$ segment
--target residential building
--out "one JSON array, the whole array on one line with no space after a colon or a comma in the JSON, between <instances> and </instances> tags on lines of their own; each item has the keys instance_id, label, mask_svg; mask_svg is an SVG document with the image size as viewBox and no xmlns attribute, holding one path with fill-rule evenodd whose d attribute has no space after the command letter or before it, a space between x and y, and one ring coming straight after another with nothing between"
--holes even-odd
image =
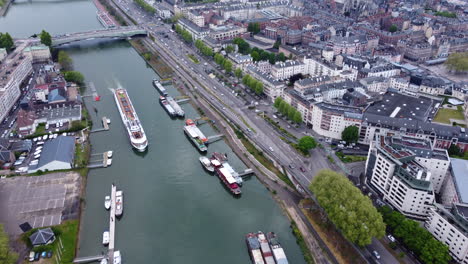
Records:
<instances>
[{"instance_id":1,"label":"residential building","mask_svg":"<svg viewBox=\"0 0 468 264\"><path fill-rule=\"evenodd\" d=\"M426 218L435 201L433 186L431 181L432 173L416 160L416 154L410 150L393 143L393 137L378 134L373 142L371 143L365 169L368 184L382 196L383 200L388 202L396 209L406 216L423 220Z\"/></svg>"},{"instance_id":2,"label":"residential building","mask_svg":"<svg viewBox=\"0 0 468 264\"><path fill-rule=\"evenodd\" d=\"M359 108L333 104L322 102L313 105L311 121L312 121L312 127L315 132L322 136L328 137L336 139L341 139L341 135L343 131L346 127L353 126L359 127L362 121L362 110Z\"/></svg>"},{"instance_id":3,"label":"residential building","mask_svg":"<svg viewBox=\"0 0 468 264\"><path fill-rule=\"evenodd\" d=\"M0 123L6 117L15 103L16 103L20 96L20 85L32 72L32 61L31 57L25 56L21 52L26 46L20 46L15 49L17 50L8 55L8 57L3 60L1 69L0 70Z\"/></svg>"},{"instance_id":4,"label":"residential building","mask_svg":"<svg viewBox=\"0 0 468 264\"><path fill-rule=\"evenodd\" d=\"M200 27L191 21L184 18L180 18L177 23L184 29L188 31L192 36L194 40L201 39L203 39L209 35L209 30L205 28Z\"/></svg>"},{"instance_id":5,"label":"residential building","mask_svg":"<svg viewBox=\"0 0 468 264\"><path fill-rule=\"evenodd\" d=\"M457 263L468 264L468 204L453 204L451 208L436 204L431 210L427 219L425 222L424 226L435 238L448 246L450 254Z\"/></svg>"},{"instance_id":6,"label":"residential building","mask_svg":"<svg viewBox=\"0 0 468 264\"><path fill-rule=\"evenodd\" d=\"M223 26L211 27L208 36L214 39L219 41L226 40L230 40L241 36L246 32L246 28L230 25L232 26Z\"/></svg>"},{"instance_id":7,"label":"residential building","mask_svg":"<svg viewBox=\"0 0 468 264\"><path fill-rule=\"evenodd\" d=\"M359 81L368 91L378 93L386 93L389 86L388 78L377 76L375 77L369 77L361 79Z\"/></svg>"},{"instance_id":8,"label":"residential building","mask_svg":"<svg viewBox=\"0 0 468 264\"><path fill-rule=\"evenodd\" d=\"M40 45L36 46L31 46L24 49L23 54L31 58L32 62L46 62L50 60L51 58L50 48L47 46L43 45Z\"/></svg>"},{"instance_id":9,"label":"residential building","mask_svg":"<svg viewBox=\"0 0 468 264\"><path fill-rule=\"evenodd\" d=\"M467 174L468 168L468 161L462 159L450 158L450 173L446 179L441 190L441 201L443 205L450 206L455 203L459 203L468 204L468 190L466 186L468 186L468 181Z\"/></svg>"},{"instance_id":10,"label":"residential building","mask_svg":"<svg viewBox=\"0 0 468 264\"><path fill-rule=\"evenodd\" d=\"M283 82L280 82L274 78L270 75L266 74L265 72L259 71L256 67L252 65L248 65L246 68L247 72L251 74L251 76L260 81L263 83L263 91L266 96L273 102L277 97L281 97L286 86Z\"/></svg>"},{"instance_id":11,"label":"residential building","mask_svg":"<svg viewBox=\"0 0 468 264\"><path fill-rule=\"evenodd\" d=\"M435 95L441 95L445 94L446 90L453 87L453 85L450 81L443 79L439 77L432 76L428 76L423 79L419 88L419 92L426 94Z\"/></svg>"},{"instance_id":12,"label":"residential building","mask_svg":"<svg viewBox=\"0 0 468 264\"><path fill-rule=\"evenodd\" d=\"M296 61L288 61L284 62L277 62L273 65L271 70L271 74L274 79L281 80L287 79L292 76L300 73L304 75L304 64L300 62Z\"/></svg>"},{"instance_id":13,"label":"residential building","mask_svg":"<svg viewBox=\"0 0 468 264\"><path fill-rule=\"evenodd\" d=\"M253 60L250 54L245 55L238 53L231 53L227 55L229 56L228 57L234 64L235 68L239 68L244 69L245 67L246 66L253 63Z\"/></svg>"}]
</instances>

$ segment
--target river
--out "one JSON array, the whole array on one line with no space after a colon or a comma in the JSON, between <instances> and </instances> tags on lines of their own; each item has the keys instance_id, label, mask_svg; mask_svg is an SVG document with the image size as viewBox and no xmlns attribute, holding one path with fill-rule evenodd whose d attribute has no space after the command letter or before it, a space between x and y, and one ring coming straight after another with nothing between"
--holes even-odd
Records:
<instances>
[{"instance_id":1,"label":"river","mask_svg":"<svg viewBox=\"0 0 468 264\"><path fill-rule=\"evenodd\" d=\"M114 150L112 167L92 170L88 174L78 256L86 256L99 254L106 249L101 244L102 234L108 227L108 214L103 205L104 195L109 195L111 182L124 191L125 205L123 218L116 223L116 249L121 250L124 263L196 263L204 264L227 263L237 264L250 262L244 239L246 233L261 230L265 232L274 231L278 234L290 263L305 263L289 227L289 222L266 188L254 177L244 183L242 197L237 199L230 195L217 178L205 172L198 161L199 153L183 134L183 120L171 120L158 103L158 94L151 84L151 80L158 77L154 72L126 41L92 41L63 47L73 58L75 69L84 73L87 82L93 82L102 98L100 103L85 99L88 109L96 108L98 112L90 111L95 127L101 127L101 116L108 116L112 121L110 131L91 134L92 153L101 153L108 150ZM91 1L22 1L16 0L5 17L0 19L0 32L8 31L14 37L27 37L44 29L56 34L102 28L95 16L96 9ZM147 134L150 145L146 154L135 153L131 148L110 90L121 86L127 89ZM240 171L246 168L223 140L209 145L209 152L217 151L227 153L231 166ZM187 118L194 118L200 116L190 104L183 104ZM213 135L217 133L206 123L200 127L206 135ZM169 88L169 93L174 96L180 94L173 88Z\"/></svg>"}]
</instances>

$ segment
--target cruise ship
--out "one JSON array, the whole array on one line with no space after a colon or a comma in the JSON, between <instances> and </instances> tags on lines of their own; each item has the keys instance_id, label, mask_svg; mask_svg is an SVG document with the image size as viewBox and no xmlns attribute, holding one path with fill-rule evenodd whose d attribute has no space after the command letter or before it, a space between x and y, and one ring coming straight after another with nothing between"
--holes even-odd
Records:
<instances>
[{"instance_id":1,"label":"cruise ship","mask_svg":"<svg viewBox=\"0 0 468 264\"><path fill-rule=\"evenodd\" d=\"M189 119L186 120L186 124L184 127L184 131L187 136L198 149L202 152L206 152L207 148L206 144L208 140L195 124L193 120Z\"/></svg>"},{"instance_id":2,"label":"cruise ship","mask_svg":"<svg viewBox=\"0 0 468 264\"><path fill-rule=\"evenodd\" d=\"M141 152L145 151L148 145L148 142L145 133L136 113L134 108L125 89L119 88L114 91L114 97L122 119L124 125L126 129L132 146L137 150Z\"/></svg>"},{"instance_id":3,"label":"cruise ship","mask_svg":"<svg viewBox=\"0 0 468 264\"><path fill-rule=\"evenodd\" d=\"M214 153L211 159L213 165L216 173L219 178L230 191L232 194L237 195L241 195L241 190L236 180L232 175L227 168L223 167L223 166L219 160L215 158L215 153Z\"/></svg>"},{"instance_id":4,"label":"cruise ship","mask_svg":"<svg viewBox=\"0 0 468 264\"><path fill-rule=\"evenodd\" d=\"M155 79L153 79L153 85L158 91L162 96L166 97L168 94L166 90L162 85L159 80Z\"/></svg>"}]
</instances>

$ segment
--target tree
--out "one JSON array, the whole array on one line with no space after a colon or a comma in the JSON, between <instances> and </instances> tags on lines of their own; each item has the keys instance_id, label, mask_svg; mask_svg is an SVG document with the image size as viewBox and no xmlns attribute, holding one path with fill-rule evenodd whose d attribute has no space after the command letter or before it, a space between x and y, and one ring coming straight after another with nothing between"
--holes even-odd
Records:
<instances>
[{"instance_id":1,"label":"tree","mask_svg":"<svg viewBox=\"0 0 468 264\"><path fill-rule=\"evenodd\" d=\"M5 264L15 264L18 258L18 254L10 249L9 243L9 239L8 235L4 232L4 229L3 224L0 224L0 263Z\"/></svg>"},{"instance_id":2,"label":"tree","mask_svg":"<svg viewBox=\"0 0 468 264\"><path fill-rule=\"evenodd\" d=\"M259 81L256 81L254 88L255 93L258 95L262 94L263 92L263 83Z\"/></svg>"},{"instance_id":3,"label":"tree","mask_svg":"<svg viewBox=\"0 0 468 264\"><path fill-rule=\"evenodd\" d=\"M294 115L292 121L298 124L300 124L302 121L302 116L300 112L296 110L295 114Z\"/></svg>"},{"instance_id":4,"label":"tree","mask_svg":"<svg viewBox=\"0 0 468 264\"><path fill-rule=\"evenodd\" d=\"M276 57L274 53L269 53L268 55L268 59L270 64L275 64L276 60Z\"/></svg>"},{"instance_id":5,"label":"tree","mask_svg":"<svg viewBox=\"0 0 468 264\"><path fill-rule=\"evenodd\" d=\"M278 110L281 114L284 114L287 110L287 106L288 104L283 100L282 99L279 105Z\"/></svg>"},{"instance_id":6,"label":"tree","mask_svg":"<svg viewBox=\"0 0 468 264\"><path fill-rule=\"evenodd\" d=\"M232 71L232 62L230 60L226 59L225 59L223 63L223 67L227 73L233 72Z\"/></svg>"},{"instance_id":7,"label":"tree","mask_svg":"<svg viewBox=\"0 0 468 264\"><path fill-rule=\"evenodd\" d=\"M58 62L62 67L65 71L69 71L73 69L73 62L70 56L65 51L61 50L60 50L58 54Z\"/></svg>"},{"instance_id":8,"label":"tree","mask_svg":"<svg viewBox=\"0 0 468 264\"><path fill-rule=\"evenodd\" d=\"M360 190L353 185L345 176L330 170L321 170L313 179L309 188L314 193L319 205L323 208L331 222L341 231L345 238L359 246L364 246L370 244L373 237L381 238L385 233L385 225L382 219L382 215L380 215L368 197L362 194Z\"/></svg>"},{"instance_id":9,"label":"tree","mask_svg":"<svg viewBox=\"0 0 468 264\"><path fill-rule=\"evenodd\" d=\"M224 56L218 53L216 54L215 54L214 58L215 62L219 65L222 65L224 61Z\"/></svg>"},{"instance_id":10,"label":"tree","mask_svg":"<svg viewBox=\"0 0 468 264\"><path fill-rule=\"evenodd\" d=\"M250 45L243 39L238 37L234 39L233 41L234 45L235 43L238 47L239 54L240 53L245 55L250 53Z\"/></svg>"},{"instance_id":11,"label":"tree","mask_svg":"<svg viewBox=\"0 0 468 264\"><path fill-rule=\"evenodd\" d=\"M451 144L448 150L448 154L451 156L458 156L462 154L462 152L460 148L459 148L457 144Z\"/></svg>"},{"instance_id":12,"label":"tree","mask_svg":"<svg viewBox=\"0 0 468 264\"><path fill-rule=\"evenodd\" d=\"M351 143L355 143L358 141L359 137L359 128L356 126L347 126L343 131L341 135L342 140L346 141L348 144Z\"/></svg>"},{"instance_id":13,"label":"tree","mask_svg":"<svg viewBox=\"0 0 468 264\"><path fill-rule=\"evenodd\" d=\"M50 34L44 30L42 30L40 34L40 37L41 43L49 47L51 47L52 43L52 38Z\"/></svg>"},{"instance_id":14,"label":"tree","mask_svg":"<svg viewBox=\"0 0 468 264\"><path fill-rule=\"evenodd\" d=\"M249 23L248 26L247 30L248 32L252 32L254 35L259 33L260 31L260 24L257 22L252 22L254 23Z\"/></svg>"},{"instance_id":15,"label":"tree","mask_svg":"<svg viewBox=\"0 0 468 264\"><path fill-rule=\"evenodd\" d=\"M74 82L79 84L83 84L84 82L84 77L80 72L76 71L68 71L64 73L64 77L66 81L70 82Z\"/></svg>"},{"instance_id":16,"label":"tree","mask_svg":"<svg viewBox=\"0 0 468 264\"><path fill-rule=\"evenodd\" d=\"M305 136L301 138L300 138L298 142L298 146L301 151L305 153L306 153L311 149L312 149L316 148L317 144L315 139L313 137L309 136Z\"/></svg>"},{"instance_id":17,"label":"tree","mask_svg":"<svg viewBox=\"0 0 468 264\"><path fill-rule=\"evenodd\" d=\"M282 62L286 61L286 57L283 52L280 52L280 53L276 55L275 60L278 61L282 61Z\"/></svg>"},{"instance_id":18,"label":"tree","mask_svg":"<svg viewBox=\"0 0 468 264\"><path fill-rule=\"evenodd\" d=\"M451 258L449 254L448 246L437 240L425 229L420 226L418 222L407 218L403 215L387 206L384 206L379 209L384 221L392 232L395 237L408 249L413 252L425 263L444 264L449 263Z\"/></svg>"},{"instance_id":19,"label":"tree","mask_svg":"<svg viewBox=\"0 0 468 264\"><path fill-rule=\"evenodd\" d=\"M1 48L5 48L8 52L14 46L14 42L12 38L9 33L0 33L0 46Z\"/></svg>"},{"instance_id":20,"label":"tree","mask_svg":"<svg viewBox=\"0 0 468 264\"><path fill-rule=\"evenodd\" d=\"M288 106L288 111L287 113L288 119L292 121L294 117L294 115L296 111L296 110L293 106L289 105Z\"/></svg>"},{"instance_id":21,"label":"tree","mask_svg":"<svg viewBox=\"0 0 468 264\"><path fill-rule=\"evenodd\" d=\"M241 78L242 76L242 72L241 68L237 68L234 73L237 78Z\"/></svg>"},{"instance_id":22,"label":"tree","mask_svg":"<svg viewBox=\"0 0 468 264\"><path fill-rule=\"evenodd\" d=\"M463 72L467 72L468 70L468 52L463 52L459 53L454 53L450 54L445 64L448 68L450 71Z\"/></svg>"},{"instance_id":23,"label":"tree","mask_svg":"<svg viewBox=\"0 0 468 264\"><path fill-rule=\"evenodd\" d=\"M234 52L235 49L234 46L230 45L228 45L225 50L227 53L231 53Z\"/></svg>"},{"instance_id":24,"label":"tree","mask_svg":"<svg viewBox=\"0 0 468 264\"><path fill-rule=\"evenodd\" d=\"M396 25L391 25L389 28L389 32L393 33L397 31L398 29Z\"/></svg>"},{"instance_id":25,"label":"tree","mask_svg":"<svg viewBox=\"0 0 468 264\"><path fill-rule=\"evenodd\" d=\"M244 75L244 76L242 80L242 83L247 86L248 86L249 82L249 81L251 77L249 74L248 74Z\"/></svg>"},{"instance_id":26,"label":"tree","mask_svg":"<svg viewBox=\"0 0 468 264\"><path fill-rule=\"evenodd\" d=\"M276 40L276 41L273 46L273 48L278 49L279 49L279 48L281 44L281 40Z\"/></svg>"},{"instance_id":27,"label":"tree","mask_svg":"<svg viewBox=\"0 0 468 264\"><path fill-rule=\"evenodd\" d=\"M251 54L250 54L254 62L259 61L260 59L260 54L256 51L252 51Z\"/></svg>"},{"instance_id":28,"label":"tree","mask_svg":"<svg viewBox=\"0 0 468 264\"><path fill-rule=\"evenodd\" d=\"M278 109L280 104L283 100L281 97L277 97L274 102L274 105L273 106L277 109Z\"/></svg>"}]
</instances>

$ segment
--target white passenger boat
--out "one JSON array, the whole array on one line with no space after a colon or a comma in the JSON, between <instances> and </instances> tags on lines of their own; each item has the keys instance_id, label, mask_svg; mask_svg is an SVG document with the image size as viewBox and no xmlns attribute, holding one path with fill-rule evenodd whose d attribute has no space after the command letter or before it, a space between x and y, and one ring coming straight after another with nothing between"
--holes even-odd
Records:
<instances>
[{"instance_id":1,"label":"white passenger boat","mask_svg":"<svg viewBox=\"0 0 468 264\"><path fill-rule=\"evenodd\" d=\"M109 231L105 231L103 234L103 245L107 246L109 243L110 238L110 234Z\"/></svg>"},{"instance_id":2,"label":"white passenger boat","mask_svg":"<svg viewBox=\"0 0 468 264\"><path fill-rule=\"evenodd\" d=\"M109 196L105 196L105 203L104 203L106 211L107 210L109 210L111 206L111 197Z\"/></svg>"}]
</instances>

